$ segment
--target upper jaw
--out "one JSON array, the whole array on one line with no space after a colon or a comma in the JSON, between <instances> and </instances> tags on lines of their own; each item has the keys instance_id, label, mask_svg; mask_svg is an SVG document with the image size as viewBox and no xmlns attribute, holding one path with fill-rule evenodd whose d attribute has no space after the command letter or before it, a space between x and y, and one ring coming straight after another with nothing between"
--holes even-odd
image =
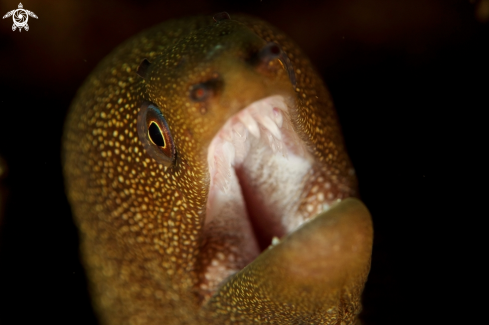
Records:
<instances>
[{"instance_id":1,"label":"upper jaw","mask_svg":"<svg viewBox=\"0 0 489 325\"><path fill-rule=\"evenodd\" d=\"M274 95L256 101L244 108L227 120L223 126L214 137L208 149L207 158L211 182L211 190L216 187L224 191L229 190L229 176L232 168L239 167L244 161L252 149L253 144L257 147L265 148L273 154L280 154L287 159L289 151L296 152L300 144L293 130L289 115L289 107L286 103L284 97L280 95ZM306 153L305 148L301 146L302 156Z\"/></svg>"},{"instance_id":2,"label":"upper jaw","mask_svg":"<svg viewBox=\"0 0 489 325\"><path fill-rule=\"evenodd\" d=\"M273 208L281 207L278 218L285 220L285 214L289 214L289 209L284 209L282 202L296 201L302 196L302 188L307 172L311 170L314 163L313 158L295 131L290 117L291 105L282 95L272 95L256 101L247 106L228 119L215 136L209 146L207 156L210 178L210 187L207 204L206 224L211 223L215 216L216 209L214 205L217 201L230 200L229 196L236 192L246 195L251 188L257 193L272 195L276 192L285 193L290 196L289 200L283 196L275 199ZM285 229L275 235L280 235L292 231L291 227L284 224ZM250 208L250 202L245 202L249 204L246 208ZM270 199L265 202L272 203Z\"/></svg>"}]
</instances>

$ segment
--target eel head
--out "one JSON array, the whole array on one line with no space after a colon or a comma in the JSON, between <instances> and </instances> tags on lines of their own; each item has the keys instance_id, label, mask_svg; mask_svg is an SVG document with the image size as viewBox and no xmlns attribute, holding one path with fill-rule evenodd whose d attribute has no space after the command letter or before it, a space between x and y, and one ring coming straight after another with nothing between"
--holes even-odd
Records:
<instances>
[{"instance_id":1,"label":"eel head","mask_svg":"<svg viewBox=\"0 0 489 325\"><path fill-rule=\"evenodd\" d=\"M353 324L361 308L360 297L369 269L372 244L372 227L369 212L358 199L355 175L344 146L334 109L327 90L307 59L292 41L271 26L256 19L240 16L235 21L221 15L215 23L200 19L186 24L170 23L172 28L157 28L126 43L102 64L80 92L68 120L65 145L65 169L68 191L82 235L82 247L98 310L107 322L152 324L165 319L167 323L204 323Z\"/></svg>"}]
</instances>

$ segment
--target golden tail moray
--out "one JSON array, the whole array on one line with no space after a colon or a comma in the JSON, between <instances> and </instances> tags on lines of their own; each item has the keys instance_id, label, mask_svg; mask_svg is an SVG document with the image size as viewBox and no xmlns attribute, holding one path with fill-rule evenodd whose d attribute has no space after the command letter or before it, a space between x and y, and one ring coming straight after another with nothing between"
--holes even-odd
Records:
<instances>
[{"instance_id":1,"label":"golden tail moray","mask_svg":"<svg viewBox=\"0 0 489 325\"><path fill-rule=\"evenodd\" d=\"M246 16L222 13L211 17L203 16L165 22L126 41L100 63L78 92L66 121L63 154L67 193L80 234L82 256L87 273L94 307L102 324L356 324L361 310L361 294L369 271L373 234L370 213L358 199L354 171L347 155L330 95L309 61L293 41L266 22Z\"/></svg>"}]
</instances>

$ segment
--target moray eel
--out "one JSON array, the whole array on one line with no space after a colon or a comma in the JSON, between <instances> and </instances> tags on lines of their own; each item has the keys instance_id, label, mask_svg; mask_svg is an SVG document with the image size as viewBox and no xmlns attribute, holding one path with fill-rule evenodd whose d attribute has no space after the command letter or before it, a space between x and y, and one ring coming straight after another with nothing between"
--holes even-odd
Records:
<instances>
[{"instance_id":1,"label":"moray eel","mask_svg":"<svg viewBox=\"0 0 489 325\"><path fill-rule=\"evenodd\" d=\"M354 171L346 152L330 95L309 61L293 41L266 22L246 16L222 13L211 17L202 16L165 22L128 40L102 61L82 86L73 102L65 125L63 159L67 193L80 234L81 250L95 310L102 324L356 324L361 307L361 294L369 271L373 234L370 213L358 199Z\"/></svg>"}]
</instances>

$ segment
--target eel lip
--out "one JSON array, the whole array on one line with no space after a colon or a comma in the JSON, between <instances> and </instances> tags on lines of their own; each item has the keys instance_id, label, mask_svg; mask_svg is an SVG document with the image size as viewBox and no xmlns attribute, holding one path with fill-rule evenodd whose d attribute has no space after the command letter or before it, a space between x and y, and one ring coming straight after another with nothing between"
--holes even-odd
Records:
<instances>
[{"instance_id":1,"label":"eel lip","mask_svg":"<svg viewBox=\"0 0 489 325\"><path fill-rule=\"evenodd\" d=\"M242 270L229 279L208 302L205 308L215 313L233 307L238 309L257 310L265 310L279 306L295 310L300 306L301 313L297 317L318 313L337 314L339 318L346 313L358 314L360 310L360 294L369 272L373 238L373 229L370 213L362 202L354 198L347 198L314 218L283 238L280 243L265 251ZM246 287L247 306L241 305L243 301L242 290L235 289ZM272 317L281 324L280 313ZM288 318L286 323L300 323ZM339 310L346 307L348 312Z\"/></svg>"},{"instance_id":2,"label":"eel lip","mask_svg":"<svg viewBox=\"0 0 489 325\"><path fill-rule=\"evenodd\" d=\"M255 259L272 241L272 237L278 239L294 231L306 221L326 210L338 199L331 182L321 173L304 143L295 132L290 115L290 105L283 96L275 95L257 101L244 108L228 120L213 139L208 149L208 159L210 182L200 259L201 276L198 288L203 301L207 301L223 283L225 279L238 272Z\"/></svg>"}]
</instances>

